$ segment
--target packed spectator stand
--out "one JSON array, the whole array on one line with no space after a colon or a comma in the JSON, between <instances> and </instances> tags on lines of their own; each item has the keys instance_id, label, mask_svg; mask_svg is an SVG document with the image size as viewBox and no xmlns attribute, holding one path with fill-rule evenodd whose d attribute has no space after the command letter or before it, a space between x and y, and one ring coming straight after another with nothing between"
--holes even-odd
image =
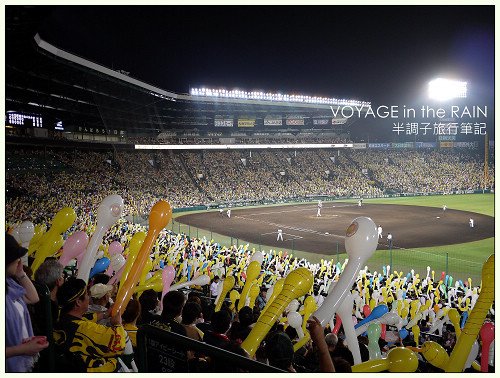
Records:
<instances>
[{"instance_id":1,"label":"packed spectator stand","mask_svg":"<svg viewBox=\"0 0 500 378\"><path fill-rule=\"evenodd\" d=\"M302 150L141 152L118 150L69 150L26 146L7 150L6 228L27 250L10 239L6 249L8 289L11 293L31 292L29 302L18 296L11 301L26 301L33 325L24 340L7 338L7 371L153 371L226 372L266 371L265 366L290 372L358 372L393 371L397 372L492 371L493 363L494 304L479 301L490 290L484 282L479 286L458 280L452 282L430 268L425 278L410 272L392 272L388 265L376 273L360 267L350 287L353 320L360 324L373 313L380 317L391 314L391 321L372 322L358 335L355 348L347 321L344 328L338 314L322 325L314 315L350 262L336 263L332 260L315 264L282 252L249 250L247 245L221 245L206 238L196 238L163 229L159 232L148 257L148 269L142 270L140 283L123 312L118 314L112 310L125 279L119 277L126 260L138 252L137 235L149 233L148 227L133 222L131 216L148 216L155 204L165 198L173 208L246 201L284 200L324 195L335 197L376 197L395 192L452 192L494 187L494 166L490 165L489 182L483 183L482 156L474 151L413 150L395 151ZM82 262L78 257L61 263L69 239L77 245L75 235L87 235L87 239L99 231L98 208L103 200L117 192L123 199L122 215L103 235L90 279L77 279ZM272 294L290 273L301 268L311 272L311 282L304 292L282 309L254 350L249 346L273 298ZM50 257L32 274L34 257L42 249L43 231L55 226L54 215L65 207L74 210L74 219L68 227L61 231L65 244L57 249L58 266ZM457 341L469 318L480 310L484 313L479 339L466 354L472 357L458 363L456 355L465 353ZM181 363L176 364L167 358L160 366L148 361L148 349L159 336L167 343L181 343ZM33 243L20 240L26 219L34 224ZM60 336L84 339L83 346L78 347ZM168 286L162 274L168 266L173 271ZM41 274L40 269L54 270L52 281ZM430 359L428 351L435 351L446 363ZM90 348L90 340L96 333L103 337L95 340L97 348ZM41 326L49 317L53 326L49 332ZM399 353L406 367L391 361ZM45 307L33 306L37 299L47 302ZM252 273L255 260L259 262L257 274ZM22 364L14 360L27 355ZM216 284L212 293L208 282ZM256 363L240 362L239 357ZM123 256L120 267L117 255ZM45 339L32 339L43 334Z\"/></svg>"}]
</instances>

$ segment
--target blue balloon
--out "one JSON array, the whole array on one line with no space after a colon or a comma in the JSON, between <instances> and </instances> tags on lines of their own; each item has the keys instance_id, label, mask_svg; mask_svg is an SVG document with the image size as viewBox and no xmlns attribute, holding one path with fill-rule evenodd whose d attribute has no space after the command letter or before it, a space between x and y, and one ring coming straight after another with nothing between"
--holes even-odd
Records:
<instances>
[{"instance_id":1,"label":"blue balloon","mask_svg":"<svg viewBox=\"0 0 500 378\"><path fill-rule=\"evenodd\" d=\"M382 267L383 271L383 275L386 276L387 274L386 266L384 266Z\"/></svg>"},{"instance_id":2,"label":"blue balloon","mask_svg":"<svg viewBox=\"0 0 500 378\"><path fill-rule=\"evenodd\" d=\"M164 268L164 261L162 260L161 259L159 265L161 270L162 269Z\"/></svg>"},{"instance_id":3,"label":"blue balloon","mask_svg":"<svg viewBox=\"0 0 500 378\"><path fill-rule=\"evenodd\" d=\"M104 257L96 261L94 266L91 270L90 272L89 279L90 279L95 275L103 272L109 267L110 263L110 259L106 257Z\"/></svg>"},{"instance_id":4,"label":"blue balloon","mask_svg":"<svg viewBox=\"0 0 500 378\"><path fill-rule=\"evenodd\" d=\"M469 315L468 312L469 311L464 311L462 314L460 327L463 329L465 325Z\"/></svg>"},{"instance_id":5,"label":"blue balloon","mask_svg":"<svg viewBox=\"0 0 500 378\"><path fill-rule=\"evenodd\" d=\"M402 328L399 332L400 337L401 339L405 339L409 334L409 332L404 328Z\"/></svg>"},{"instance_id":6,"label":"blue balloon","mask_svg":"<svg viewBox=\"0 0 500 378\"><path fill-rule=\"evenodd\" d=\"M449 277L447 274L445 277L444 284L447 286L448 285Z\"/></svg>"},{"instance_id":7,"label":"blue balloon","mask_svg":"<svg viewBox=\"0 0 500 378\"><path fill-rule=\"evenodd\" d=\"M382 316L389 311L388 306L384 304L380 304L373 309L369 316L360 321L355 325L355 329L356 329L365 324Z\"/></svg>"},{"instance_id":8,"label":"blue balloon","mask_svg":"<svg viewBox=\"0 0 500 378\"><path fill-rule=\"evenodd\" d=\"M406 277L408 282L411 278L411 273L412 272L408 273Z\"/></svg>"}]
</instances>

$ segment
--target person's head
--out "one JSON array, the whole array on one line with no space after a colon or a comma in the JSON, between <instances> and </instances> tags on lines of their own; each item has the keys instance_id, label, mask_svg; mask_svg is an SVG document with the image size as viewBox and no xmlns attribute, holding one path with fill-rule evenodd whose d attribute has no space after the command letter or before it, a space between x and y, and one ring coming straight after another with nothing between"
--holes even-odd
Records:
<instances>
[{"instance_id":1,"label":"person's head","mask_svg":"<svg viewBox=\"0 0 500 378\"><path fill-rule=\"evenodd\" d=\"M100 283L97 283L90 287L90 295L93 301L93 303L104 305L108 303L111 295L111 293L113 290L113 285L108 285Z\"/></svg>"},{"instance_id":2,"label":"person's head","mask_svg":"<svg viewBox=\"0 0 500 378\"><path fill-rule=\"evenodd\" d=\"M82 315L89 310L88 309L90 297L87 290L87 286L84 280L75 278L71 278L64 282L57 292L57 297L58 303L61 308L61 314L66 314L70 312L75 315Z\"/></svg>"},{"instance_id":3,"label":"person's head","mask_svg":"<svg viewBox=\"0 0 500 378\"><path fill-rule=\"evenodd\" d=\"M167 293L163 298L163 310L161 315L163 319L172 319L177 317L182 314L182 309L184 305L185 301L185 297L183 293L179 290L175 290Z\"/></svg>"},{"instance_id":4,"label":"person's head","mask_svg":"<svg viewBox=\"0 0 500 378\"><path fill-rule=\"evenodd\" d=\"M231 314L228 310L223 309L217 312L216 312L212 315L211 322L212 327L213 331L220 334L224 334L229 330L231 323Z\"/></svg>"},{"instance_id":5,"label":"person's head","mask_svg":"<svg viewBox=\"0 0 500 378\"><path fill-rule=\"evenodd\" d=\"M99 273L95 275L94 275L91 280L91 285L100 284L98 283L103 284L105 285L109 283L111 277L108 275L104 273Z\"/></svg>"},{"instance_id":6,"label":"person's head","mask_svg":"<svg viewBox=\"0 0 500 378\"><path fill-rule=\"evenodd\" d=\"M201 306L197 303L193 301L189 301L191 302L186 302L182 310L182 324L189 325L194 323L195 321L203 316Z\"/></svg>"},{"instance_id":7,"label":"person's head","mask_svg":"<svg viewBox=\"0 0 500 378\"><path fill-rule=\"evenodd\" d=\"M292 365L294 353L292 341L290 339L285 333L279 332L274 334L267 339L265 348L268 361L270 365L279 368L283 370L288 370Z\"/></svg>"},{"instance_id":8,"label":"person's head","mask_svg":"<svg viewBox=\"0 0 500 378\"><path fill-rule=\"evenodd\" d=\"M159 301L158 299L158 295L153 289L149 289L149 290L144 291L140 297L139 296L139 301L141 305L141 313L147 313L147 312L155 310L156 307Z\"/></svg>"},{"instance_id":9,"label":"person's head","mask_svg":"<svg viewBox=\"0 0 500 378\"><path fill-rule=\"evenodd\" d=\"M195 292L191 291L190 293L189 291L187 302L194 302L202 306L202 302L200 297Z\"/></svg>"},{"instance_id":10,"label":"person's head","mask_svg":"<svg viewBox=\"0 0 500 378\"><path fill-rule=\"evenodd\" d=\"M12 235L6 233L5 249L6 269L6 275L9 277L14 277L18 268L18 265L21 264L21 258L27 253L27 249L21 246Z\"/></svg>"},{"instance_id":11,"label":"person's head","mask_svg":"<svg viewBox=\"0 0 500 378\"><path fill-rule=\"evenodd\" d=\"M137 299L133 298L131 298L126 308L122 315L123 324L124 323L132 323L137 320L141 312L141 305L140 303Z\"/></svg>"},{"instance_id":12,"label":"person's head","mask_svg":"<svg viewBox=\"0 0 500 378\"><path fill-rule=\"evenodd\" d=\"M44 284L48 287L49 291L56 289L61 286L64 282L64 273L63 275L64 268L59 262L59 261L53 258L47 258L38 268L35 273L35 281L39 283Z\"/></svg>"},{"instance_id":13,"label":"person's head","mask_svg":"<svg viewBox=\"0 0 500 378\"><path fill-rule=\"evenodd\" d=\"M216 284L219 280L219 276L215 275L217 276L214 276L213 282L216 282Z\"/></svg>"},{"instance_id":14,"label":"person's head","mask_svg":"<svg viewBox=\"0 0 500 378\"><path fill-rule=\"evenodd\" d=\"M330 351L333 351L337 345L338 341L338 339L337 335L333 333L330 333L325 336L325 341Z\"/></svg>"},{"instance_id":15,"label":"person's head","mask_svg":"<svg viewBox=\"0 0 500 378\"><path fill-rule=\"evenodd\" d=\"M238 313L239 322L242 327L246 327L250 326L253 322L253 309L248 306L243 306Z\"/></svg>"}]
</instances>

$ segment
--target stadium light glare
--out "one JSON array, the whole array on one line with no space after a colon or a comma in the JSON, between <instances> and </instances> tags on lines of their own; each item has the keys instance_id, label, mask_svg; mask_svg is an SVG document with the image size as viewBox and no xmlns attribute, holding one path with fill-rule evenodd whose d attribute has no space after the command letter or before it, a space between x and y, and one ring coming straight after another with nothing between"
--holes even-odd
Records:
<instances>
[{"instance_id":1,"label":"stadium light glare","mask_svg":"<svg viewBox=\"0 0 500 378\"><path fill-rule=\"evenodd\" d=\"M190 94L196 96L221 97L239 99L248 99L261 100L275 102L291 102L323 104L358 106L371 106L370 102L354 100L340 99L312 96L308 96L300 94L287 94L258 91L242 91L238 89L234 89L229 91L225 89L212 89L203 87L201 88L190 88Z\"/></svg>"},{"instance_id":2,"label":"stadium light glare","mask_svg":"<svg viewBox=\"0 0 500 378\"><path fill-rule=\"evenodd\" d=\"M428 92L429 98L440 101L444 101L449 100L455 98L467 98L467 82L458 81L441 78L438 78L433 80L428 83Z\"/></svg>"}]
</instances>

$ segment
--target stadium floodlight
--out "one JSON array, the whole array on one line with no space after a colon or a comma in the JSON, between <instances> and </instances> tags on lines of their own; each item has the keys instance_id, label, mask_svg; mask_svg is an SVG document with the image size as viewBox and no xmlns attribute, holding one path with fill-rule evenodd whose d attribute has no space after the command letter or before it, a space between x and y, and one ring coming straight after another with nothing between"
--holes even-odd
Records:
<instances>
[{"instance_id":1,"label":"stadium floodlight","mask_svg":"<svg viewBox=\"0 0 500 378\"><path fill-rule=\"evenodd\" d=\"M467 82L458 81L441 78L437 78L429 82L428 87L428 92L429 98L440 101L444 101L449 100L455 98L467 98Z\"/></svg>"}]
</instances>

